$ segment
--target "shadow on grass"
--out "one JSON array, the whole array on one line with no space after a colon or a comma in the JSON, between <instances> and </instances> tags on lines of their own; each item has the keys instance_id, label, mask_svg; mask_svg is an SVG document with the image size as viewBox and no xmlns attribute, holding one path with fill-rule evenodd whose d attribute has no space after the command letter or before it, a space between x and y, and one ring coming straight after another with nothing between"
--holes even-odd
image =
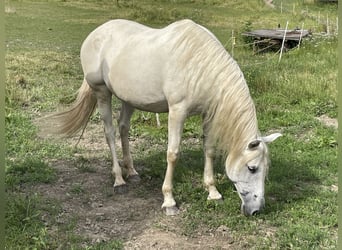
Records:
<instances>
[{"instance_id":1,"label":"shadow on grass","mask_svg":"<svg viewBox=\"0 0 342 250\"><path fill-rule=\"evenodd\" d=\"M265 182L265 196L266 202L265 215L279 212L289 208L289 204L305 200L318 195L319 188L321 180L314 169L317 164L316 159L310 156L313 152L300 158L293 157L289 158L290 152L284 152L278 155L274 149L274 155L267 179ZM174 196L178 203L187 202L192 203L201 202L206 203L207 192L205 190L203 184L203 177L204 159L202 150L195 149L184 149L181 154L174 173ZM154 191L159 188L161 193L161 189L166 169L166 152L162 151L158 152L153 152L146 156L143 155L135 158L135 165L142 166L139 172L143 180L142 185L153 186ZM239 199L234 187L230 181L226 176L224 168L224 159L217 157L214 162L216 180L218 189L224 196L225 202L235 202L229 205L232 207L237 207L241 204L235 204ZM229 201L226 201L227 196L229 196ZM231 196L236 196L232 200Z\"/></svg>"}]
</instances>

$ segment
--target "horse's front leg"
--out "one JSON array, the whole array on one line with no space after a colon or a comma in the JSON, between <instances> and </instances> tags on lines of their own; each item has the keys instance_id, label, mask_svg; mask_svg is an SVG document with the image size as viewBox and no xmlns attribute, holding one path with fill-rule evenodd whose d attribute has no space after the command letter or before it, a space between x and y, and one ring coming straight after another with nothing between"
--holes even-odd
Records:
<instances>
[{"instance_id":1,"label":"horse's front leg","mask_svg":"<svg viewBox=\"0 0 342 250\"><path fill-rule=\"evenodd\" d=\"M205 163L204 168L204 184L206 189L209 193L207 199L210 200L221 200L222 196L218 191L215 185L215 181L213 167L214 149L213 142L212 144L207 136L206 126L205 128L205 125L203 129L204 133L204 142L203 140L204 148Z\"/></svg>"},{"instance_id":2,"label":"horse's front leg","mask_svg":"<svg viewBox=\"0 0 342 250\"><path fill-rule=\"evenodd\" d=\"M168 139L167 162L167 168L162 189L164 197L164 201L162 207L165 211L166 215L176 215L179 211L174 200L172 191L173 189L173 175L176 164L179 154L179 150L181 138L184 122L186 115L184 108L183 110L180 104L179 107L173 107L175 106L169 108L168 127Z\"/></svg>"}]
</instances>

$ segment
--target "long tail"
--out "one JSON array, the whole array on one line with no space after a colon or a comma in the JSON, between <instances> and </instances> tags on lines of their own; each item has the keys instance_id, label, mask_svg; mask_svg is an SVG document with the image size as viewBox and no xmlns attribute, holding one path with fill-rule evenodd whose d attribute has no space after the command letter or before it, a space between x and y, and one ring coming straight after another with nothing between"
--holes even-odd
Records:
<instances>
[{"instance_id":1,"label":"long tail","mask_svg":"<svg viewBox=\"0 0 342 250\"><path fill-rule=\"evenodd\" d=\"M97 100L92 90L89 86L85 79L83 83L78 91L77 97L75 101L67 110L60 112L54 113L43 118L38 120L38 126L40 129L39 135L44 137L54 135L58 135L64 137L72 136L73 135L86 126L89 120L95 109L97 102Z\"/></svg>"}]
</instances>

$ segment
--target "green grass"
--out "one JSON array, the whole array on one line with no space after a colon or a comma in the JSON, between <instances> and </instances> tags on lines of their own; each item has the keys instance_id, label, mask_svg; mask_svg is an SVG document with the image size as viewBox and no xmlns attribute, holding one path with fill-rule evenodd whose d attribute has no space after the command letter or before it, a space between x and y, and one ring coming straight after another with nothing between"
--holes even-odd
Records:
<instances>
[{"instance_id":1,"label":"green grass","mask_svg":"<svg viewBox=\"0 0 342 250\"><path fill-rule=\"evenodd\" d=\"M76 160L80 173L91 173L95 171L86 157L79 156L85 149L79 149L77 158L74 148L62 141L49 141L39 138L33 121L41 115L71 102L83 78L79 58L79 50L83 40L95 27L109 19L116 18L132 19L157 28L182 18L190 18L211 29L230 52L231 46L230 40L233 29L237 39L237 45L234 49L234 56L245 75L256 105L260 130L264 133L277 130L285 135L270 146L272 164L266 185L266 210L257 217L247 218L240 214L239 207L240 202L232 185L224 175L223 160L218 157L215 161L218 188L226 199L221 203L207 202L202 183L203 161L201 142L189 144L190 139L202 137L200 119L196 116L187 120L184 130L182 152L175 175L175 197L178 203L188 208L180 215L182 234L190 236L206 228L213 230L223 224L230 229L234 242L244 242L241 248L270 249L336 249L337 233L337 192L331 190L337 183L337 153L336 130L324 126L315 118L324 114L333 118L337 118L337 38L314 35L311 39L305 40L300 48L287 52L278 64L278 55L270 52L255 55L239 34L246 29L277 27L278 23L283 27L288 20L291 28L305 23L304 28L311 28L316 33L324 31L326 27L314 18L319 15L335 20L337 15L337 6L330 4L318 4L314 1L286 1L284 13L280 13L278 1L275 10L265 7L262 0L246 1L195 0L189 1L121 1L119 6L113 1L4 1L16 11L7 13L5 18L6 36L6 186L7 201L6 216L6 249L55 249L60 246L69 249L79 249L85 241L90 249L122 249L123 239L114 239L108 242L92 243L86 238L72 233L77 223L77 216L62 226L53 220L47 222L42 219L47 213L53 219L61 210L60 203L28 190L41 183L53 184L58 175L51 166L51 160ZM167 114L160 114L162 127L156 128L154 115L146 114L147 120L142 118L141 112L136 112L133 117L130 137L143 139L144 143L136 145L135 164L147 166L141 174L145 188L141 192L146 195L145 190L155 190L156 186L161 187L166 165L165 153L167 140ZM83 194L84 190L81 181L72 185L69 192L73 195ZM50 225L58 228L57 234L49 231ZM92 121L100 124L99 116L93 116ZM115 110L119 105L114 101Z\"/></svg>"}]
</instances>

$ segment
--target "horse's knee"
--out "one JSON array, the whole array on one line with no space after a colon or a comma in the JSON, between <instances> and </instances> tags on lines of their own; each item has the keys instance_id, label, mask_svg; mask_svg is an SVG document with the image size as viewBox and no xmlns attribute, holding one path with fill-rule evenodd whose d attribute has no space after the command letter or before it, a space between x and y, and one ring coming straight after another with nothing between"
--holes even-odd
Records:
<instances>
[{"instance_id":1,"label":"horse's knee","mask_svg":"<svg viewBox=\"0 0 342 250\"><path fill-rule=\"evenodd\" d=\"M177 161L179 155L179 151L175 151L169 150L167 153L167 161L173 163Z\"/></svg>"},{"instance_id":2,"label":"horse's knee","mask_svg":"<svg viewBox=\"0 0 342 250\"><path fill-rule=\"evenodd\" d=\"M128 134L129 130L129 125L128 125L124 123L119 123L119 128L120 134Z\"/></svg>"},{"instance_id":3,"label":"horse's knee","mask_svg":"<svg viewBox=\"0 0 342 250\"><path fill-rule=\"evenodd\" d=\"M115 135L115 129L113 125L107 125L105 122L104 127L104 131L105 137L108 139L106 140L110 139L113 139Z\"/></svg>"},{"instance_id":4,"label":"horse's knee","mask_svg":"<svg viewBox=\"0 0 342 250\"><path fill-rule=\"evenodd\" d=\"M214 158L215 154L215 150L213 149L206 149L205 152L205 156L208 158L212 158L210 159Z\"/></svg>"}]
</instances>

